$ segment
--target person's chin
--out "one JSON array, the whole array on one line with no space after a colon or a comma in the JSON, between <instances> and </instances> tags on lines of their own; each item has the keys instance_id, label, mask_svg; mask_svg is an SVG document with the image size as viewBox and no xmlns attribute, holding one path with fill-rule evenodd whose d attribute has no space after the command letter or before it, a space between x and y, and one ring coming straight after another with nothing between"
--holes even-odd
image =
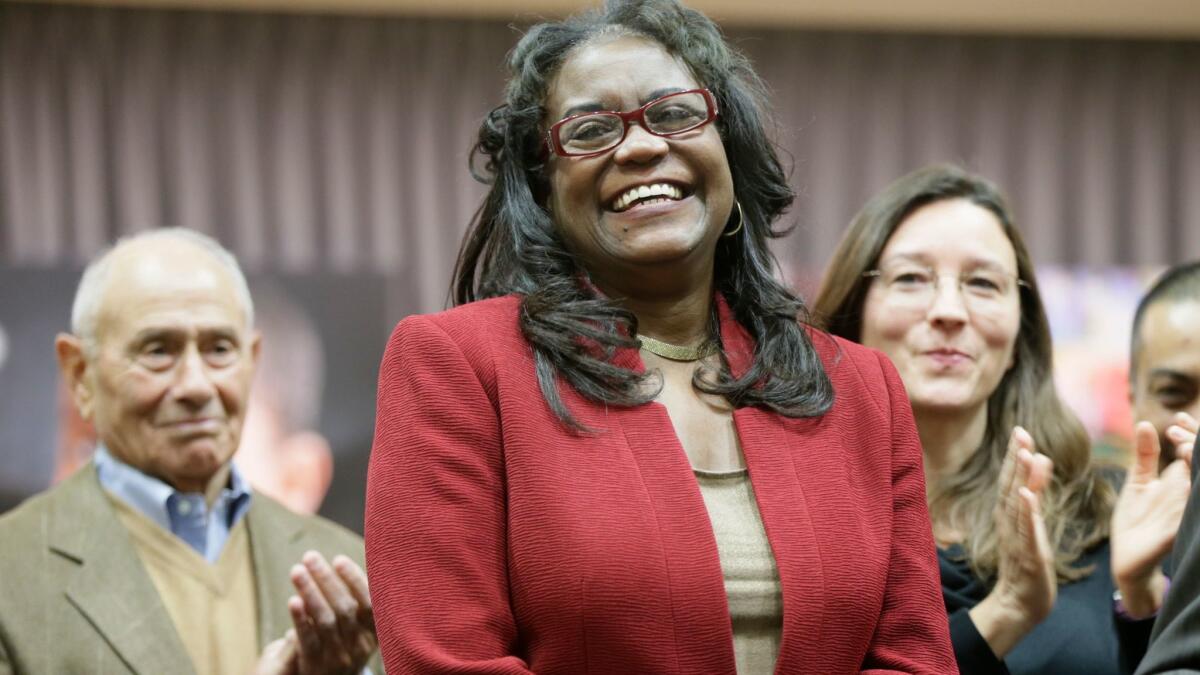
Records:
<instances>
[{"instance_id":1,"label":"person's chin","mask_svg":"<svg viewBox=\"0 0 1200 675\"><path fill-rule=\"evenodd\" d=\"M627 264L636 267L642 266L647 267L667 265L685 260L696 250L696 246L684 243L673 245L658 245L641 248L629 251L625 257Z\"/></svg>"},{"instance_id":2,"label":"person's chin","mask_svg":"<svg viewBox=\"0 0 1200 675\"><path fill-rule=\"evenodd\" d=\"M175 455L184 466L191 467L200 472L213 471L231 459L236 450L227 439L215 437L201 437L189 439L175 445Z\"/></svg>"},{"instance_id":3,"label":"person's chin","mask_svg":"<svg viewBox=\"0 0 1200 675\"><path fill-rule=\"evenodd\" d=\"M621 257L630 263L651 265L674 262L686 259L696 254L705 244L703 227L696 223L671 223L651 228L645 228L624 240L621 244Z\"/></svg>"},{"instance_id":4,"label":"person's chin","mask_svg":"<svg viewBox=\"0 0 1200 675\"><path fill-rule=\"evenodd\" d=\"M973 388L968 386L952 387L940 386L942 387L932 387L911 392L910 397L913 407L943 414L951 414L975 408L979 398Z\"/></svg>"}]
</instances>

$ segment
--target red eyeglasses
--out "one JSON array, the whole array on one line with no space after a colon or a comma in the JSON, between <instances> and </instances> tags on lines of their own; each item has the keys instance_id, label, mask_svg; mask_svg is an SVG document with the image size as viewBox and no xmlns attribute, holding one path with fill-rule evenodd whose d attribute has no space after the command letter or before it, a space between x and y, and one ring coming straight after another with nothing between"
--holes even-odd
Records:
<instances>
[{"instance_id":1,"label":"red eyeglasses","mask_svg":"<svg viewBox=\"0 0 1200 675\"><path fill-rule=\"evenodd\" d=\"M715 98L709 90L701 88L668 94L648 102L638 109L626 112L606 111L583 113L567 117L551 126L548 132L548 144L551 150L560 156L577 158L599 155L616 147L624 140L630 124L636 121L649 133L662 137L670 137L700 128L714 120L718 115Z\"/></svg>"}]
</instances>

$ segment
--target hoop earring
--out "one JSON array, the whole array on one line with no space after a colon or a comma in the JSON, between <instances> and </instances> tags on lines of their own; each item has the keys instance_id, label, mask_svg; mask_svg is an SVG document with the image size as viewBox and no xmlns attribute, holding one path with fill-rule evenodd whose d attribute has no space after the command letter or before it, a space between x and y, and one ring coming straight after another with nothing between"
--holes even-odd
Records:
<instances>
[{"instance_id":1,"label":"hoop earring","mask_svg":"<svg viewBox=\"0 0 1200 675\"><path fill-rule=\"evenodd\" d=\"M737 234L743 228L745 220L744 213L739 201L735 200L735 204L738 212L739 218L737 226L732 230L722 234L723 237L731 237Z\"/></svg>"}]
</instances>

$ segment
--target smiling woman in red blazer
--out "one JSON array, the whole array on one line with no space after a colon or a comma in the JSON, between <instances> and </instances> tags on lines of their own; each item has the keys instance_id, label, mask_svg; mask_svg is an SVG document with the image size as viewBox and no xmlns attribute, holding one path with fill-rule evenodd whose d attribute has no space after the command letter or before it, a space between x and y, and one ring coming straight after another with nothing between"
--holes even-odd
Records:
<instances>
[{"instance_id":1,"label":"smiling woman in red blazer","mask_svg":"<svg viewBox=\"0 0 1200 675\"><path fill-rule=\"evenodd\" d=\"M483 123L476 151L485 158L492 186L458 260L455 310L401 321L384 355L367 500L367 559L379 637L388 673L955 673L926 506L921 454L905 392L893 367L879 354L806 327L802 302L775 279L767 244L773 223L793 198L763 127L761 85L744 58L729 49L710 20L669 0L611 3L601 11L531 29L512 53L506 100Z\"/></svg>"}]
</instances>

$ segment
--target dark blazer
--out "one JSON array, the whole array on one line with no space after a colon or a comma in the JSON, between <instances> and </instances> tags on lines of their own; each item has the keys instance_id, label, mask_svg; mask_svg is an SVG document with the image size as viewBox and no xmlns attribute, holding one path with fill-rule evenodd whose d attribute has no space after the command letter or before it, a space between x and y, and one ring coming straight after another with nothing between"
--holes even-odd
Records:
<instances>
[{"instance_id":1,"label":"dark blazer","mask_svg":"<svg viewBox=\"0 0 1200 675\"><path fill-rule=\"evenodd\" d=\"M538 389L532 355L518 325L519 299L508 296L402 321L392 336L381 367L375 443L368 481L366 526L368 569L384 661L392 673L583 673L734 674L735 670L729 610L714 535L695 477L662 404L622 407L590 403L563 384L564 401L591 432L571 433L553 416ZM895 369L880 353L816 332L812 336L834 386L837 402L819 418L793 419L755 408L740 408L733 415L782 584L784 614L778 673L955 673L925 498L921 452L907 397ZM735 375L746 370L755 347L722 300L718 305L722 343ZM614 357L619 366L644 369L637 349L623 349Z\"/></svg>"},{"instance_id":2,"label":"dark blazer","mask_svg":"<svg viewBox=\"0 0 1200 675\"><path fill-rule=\"evenodd\" d=\"M1200 673L1200 483L1195 459L1192 464L1192 489L1173 551L1173 565L1175 576L1151 635L1150 646L1137 671L1138 675L1148 675L1154 673Z\"/></svg>"},{"instance_id":3,"label":"dark blazer","mask_svg":"<svg viewBox=\"0 0 1200 675\"><path fill-rule=\"evenodd\" d=\"M194 670L170 617L139 558L132 541L100 485L91 462L60 485L31 499L0 520L0 674L139 673L154 675L190 673ZM362 540L344 528L323 519L297 515L262 494L254 494L246 519L257 585L259 647L282 636L292 623L285 603L293 592L288 572L306 550L315 549L330 557L341 552L361 562Z\"/></svg>"}]
</instances>

